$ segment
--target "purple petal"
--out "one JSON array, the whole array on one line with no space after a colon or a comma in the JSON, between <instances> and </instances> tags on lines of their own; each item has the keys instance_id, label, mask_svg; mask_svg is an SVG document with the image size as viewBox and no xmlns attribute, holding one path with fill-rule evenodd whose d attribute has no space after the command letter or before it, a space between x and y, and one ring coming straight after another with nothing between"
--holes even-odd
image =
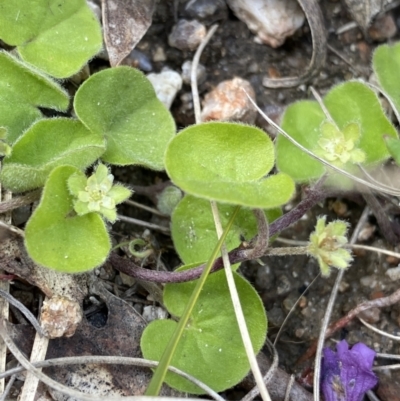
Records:
<instances>
[{"instance_id":1,"label":"purple petal","mask_svg":"<svg viewBox=\"0 0 400 401\"><path fill-rule=\"evenodd\" d=\"M365 369L364 364L360 358L349 351L346 358L341 360L341 369L340 378L345 387L346 393L346 401L361 401L365 393L376 385L378 380L374 373L369 369Z\"/></svg>"},{"instance_id":2,"label":"purple petal","mask_svg":"<svg viewBox=\"0 0 400 401\"><path fill-rule=\"evenodd\" d=\"M336 347L338 354L339 359L340 359L345 356L349 349L349 346L346 340L341 340L336 346Z\"/></svg>"},{"instance_id":3,"label":"purple petal","mask_svg":"<svg viewBox=\"0 0 400 401\"><path fill-rule=\"evenodd\" d=\"M367 369L371 369L373 365L374 357L375 359L376 352L364 344L362 343L357 343L352 347L351 352L355 352L359 354L360 355L360 359L364 362Z\"/></svg>"},{"instance_id":4,"label":"purple petal","mask_svg":"<svg viewBox=\"0 0 400 401\"><path fill-rule=\"evenodd\" d=\"M365 393L376 385L378 380L374 373L371 370L375 352L369 348L364 344L359 343L350 350L347 342L344 340L337 344L337 354L328 348L323 349L324 358L322 363L321 387L326 401L361 401Z\"/></svg>"}]
</instances>

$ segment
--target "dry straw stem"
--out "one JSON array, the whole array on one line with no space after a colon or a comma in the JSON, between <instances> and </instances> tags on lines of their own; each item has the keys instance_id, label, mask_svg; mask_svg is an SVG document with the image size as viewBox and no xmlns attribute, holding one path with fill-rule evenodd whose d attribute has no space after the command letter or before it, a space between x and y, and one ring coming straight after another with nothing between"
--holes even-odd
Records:
<instances>
[{"instance_id":1,"label":"dry straw stem","mask_svg":"<svg viewBox=\"0 0 400 401\"><path fill-rule=\"evenodd\" d=\"M222 258L229 290L240 332L250 367L260 392L261 397L265 401L272 401L269 395L263 380L263 378L256 359L250 337L237 291L232 271L228 253L224 243L221 248ZM219 25L214 25L209 30L207 34L200 44L196 52L192 62L191 77L191 86L196 124L201 124L201 110L197 82L197 69L202 52ZM210 202L218 239L222 236L223 232L218 211L217 204L214 200ZM266 246L268 246L268 229L265 235L261 236L266 238ZM255 213L259 220L259 213ZM258 242L261 243L262 239Z\"/></svg>"}]
</instances>

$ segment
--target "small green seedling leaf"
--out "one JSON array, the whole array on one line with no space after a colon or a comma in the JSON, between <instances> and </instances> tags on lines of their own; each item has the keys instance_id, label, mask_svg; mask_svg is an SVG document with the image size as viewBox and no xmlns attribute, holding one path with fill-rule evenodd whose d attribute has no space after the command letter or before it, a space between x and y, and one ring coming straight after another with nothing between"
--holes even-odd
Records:
<instances>
[{"instance_id":1,"label":"small green seedling leaf","mask_svg":"<svg viewBox=\"0 0 400 401\"><path fill-rule=\"evenodd\" d=\"M93 163L105 151L105 142L102 137L90 131L78 120L61 118L57 119L46 119L40 120L31 126L19 139L13 147L11 155L5 158L0 175L0 179L4 186L14 192L22 192L42 186L52 169L60 165L72 165L82 170Z\"/></svg>"},{"instance_id":2,"label":"small green seedling leaf","mask_svg":"<svg viewBox=\"0 0 400 401\"><path fill-rule=\"evenodd\" d=\"M140 71L129 67L117 67L104 70L90 77L79 89L75 97L74 106L77 115L86 126L95 133L105 136L107 143L107 149L101 159L105 162L118 165L138 164L157 170L162 170L164 166L164 154L168 143L175 134L175 124L171 115L158 99L150 82Z\"/></svg>"},{"instance_id":3,"label":"small green seedling leaf","mask_svg":"<svg viewBox=\"0 0 400 401\"><path fill-rule=\"evenodd\" d=\"M171 223L171 232L175 248L181 259L185 264L205 262L209 258L215 243L218 241L213 217L209 201L189 195L186 195L177 206L172 214ZM257 234L257 226L255 217L251 210L247 209L241 208L226 239L225 244L228 251L233 249L240 245L242 239L249 240ZM226 225L235 209L234 205L219 204L218 207L220 213L221 223L223 227ZM281 215L281 209L271 209L265 212L270 223Z\"/></svg>"},{"instance_id":4,"label":"small green seedling leaf","mask_svg":"<svg viewBox=\"0 0 400 401\"><path fill-rule=\"evenodd\" d=\"M45 185L40 203L32 215L26 226L25 235L25 243L29 256L38 264L61 272L74 273L84 272L102 264L106 259L111 247L110 240L103 220L96 212L77 217L73 212L73 198L68 189L67 182L71 175L79 173L79 169L69 166L59 166L52 171Z\"/></svg>"},{"instance_id":5,"label":"small green seedling leaf","mask_svg":"<svg viewBox=\"0 0 400 401\"><path fill-rule=\"evenodd\" d=\"M0 126L6 127L8 131L7 142L11 144L35 121L43 117L38 107L50 108L61 111L66 111L69 103L69 96L59 85L9 54L0 50Z\"/></svg>"},{"instance_id":6,"label":"small green seedling leaf","mask_svg":"<svg viewBox=\"0 0 400 401\"><path fill-rule=\"evenodd\" d=\"M192 375L218 392L230 388L239 382L249 372L249 365L242 342L227 284L224 270L209 276L195 306L188 325L184 328L184 333L170 364ZM255 352L258 353L264 343L267 330L267 322L263 305L256 291L245 279L234 273L234 277ZM141 338L141 346L144 357L153 360L159 360L177 324L174 320L156 320L147 326ZM177 317L181 316L192 292L196 282L175 284L167 284L164 293L164 303L171 314ZM185 379L168 372L166 378L167 384L176 389L195 394L201 394L202 390Z\"/></svg>"},{"instance_id":7,"label":"small green seedling leaf","mask_svg":"<svg viewBox=\"0 0 400 401\"><path fill-rule=\"evenodd\" d=\"M330 223L326 226L326 216L322 216L324 217L318 218L315 230L310 236L310 243L307 249L309 255L317 259L323 276L329 276L331 266L335 267L339 269L344 269L348 267L353 259L349 250L344 249L344 246L348 243L346 235L348 227L346 222L338 220Z\"/></svg>"},{"instance_id":8,"label":"small green seedling leaf","mask_svg":"<svg viewBox=\"0 0 400 401\"><path fill-rule=\"evenodd\" d=\"M333 164L350 172L356 171L355 164L359 163L366 166L375 165L390 157L383 139L383 134L396 138L397 134L395 129L386 116L375 93L365 85L359 82L347 82L333 88L324 99L324 103L329 114L329 119L325 114L317 102L303 101L290 105L284 114L281 127L298 142L319 156ZM288 174L298 182L306 182L318 178L324 174L326 169L320 162L304 153L284 137L279 136L277 142L277 163L278 169ZM339 185L342 176L335 184Z\"/></svg>"},{"instance_id":9,"label":"small green seedling leaf","mask_svg":"<svg viewBox=\"0 0 400 401\"><path fill-rule=\"evenodd\" d=\"M397 115L400 115L400 84L399 80L400 62L400 42L388 45L380 45L375 51L373 55L373 68L378 79L380 85L385 92L389 97L393 104Z\"/></svg>"},{"instance_id":10,"label":"small green seedling leaf","mask_svg":"<svg viewBox=\"0 0 400 401\"><path fill-rule=\"evenodd\" d=\"M93 174L88 178L80 171L72 175L68 180L68 186L71 193L76 199L74 202L74 209L77 214L81 216L93 212L97 212L111 222L115 222L117 218L116 205L126 200L131 194L130 190L119 184L113 185L114 176L110 172L108 168L103 164L99 164Z\"/></svg>"},{"instance_id":11,"label":"small green seedling leaf","mask_svg":"<svg viewBox=\"0 0 400 401\"><path fill-rule=\"evenodd\" d=\"M9 45L16 46L19 53L24 60L56 78L65 78L77 73L85 64L102 49L102 38L100 25L85 0L37 0L33 2L29 0L20 0L16 1L0 0L0 38Z\"/></svg>"},{"instance_id":12,"label":"small green seedling leaf","mask_svg":"<svg viewBox=\"0 0 400 401\"><path fill-rule=\"evenodd\" d=\"M182 191L178 188L172 185L170 185L162 191L158 197L157 206L158 210L162 213L166 215L171 215L174 210L183 197Z\"/></svg>"},{"instance_id":13,"label":"small green seedling leaf","mask_svg":"<svg viewBox=\"0 0 400 401\"><path fill-rule=\"evenodd\" d=\"M270 138L261 129L236 123L211 122L189 127L180 132L169 144L166 154L166 170L172 181L187 193L200 197L225 203L235 204L264 209L276 207L286 203L292 196L294 189L293 181L285 174L278 174L265 178L274 165L274 147Z\"/></svg>"},{"instance_id":14,"label":"small green seedling leaf","mask_svg":"<svg viewBox=\"0 0 400 401\"><path fill-rule=\"evenodd\" d=\"M388 137L385 136L385 140L388 150L390 154L393 158L395 160L396 164L400 166L400 140L396 138Z\"/></svg>"}]
</instances>

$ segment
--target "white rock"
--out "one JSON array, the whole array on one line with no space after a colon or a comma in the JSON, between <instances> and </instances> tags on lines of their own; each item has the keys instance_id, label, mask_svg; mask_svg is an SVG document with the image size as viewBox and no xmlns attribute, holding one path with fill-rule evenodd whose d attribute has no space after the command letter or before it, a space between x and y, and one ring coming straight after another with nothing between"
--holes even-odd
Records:
<instances>
[{"instance_id":1,"label":"white rock","mask_svg":"<svg viewBox=\"0 0 400 401\"><path fill-rule=\"evenodd\" d=\"M182 64L182 78L184 83L190 85L191 81L191 77L192 61L188 60ZM198 85L199 85L205 81L206 77L206 71L205 67L201 64L199 63L197 67L197 81Z\"/></svg>"},{"instance_id":2,"label":"white rock","mask_svg":"<svg viewBox=\"0 0 400 401\"><path fill-rule=\"evenodd\" d=\"M182 87L182 79L180 74L174 71L170 70L166 70L159 73L152 73L147 75L155 90L157 96L160 101L169 109L177 93Z\"/></svg>"},{"instance_id":3,"label":"white rock","mask_svg":"<svg viewBox=\"0 0 400 401\"><path fill-rule=\"evenodd\" d=\"M394 268L389 268L386 272L385 274L392 280L390 281L396 281L400 279L400 265Z\"/></svg>"},{"instance_id":4,"label":"white rock","mask_svg":"<svg viewBox=\"0 0 400 401\"><path fill-rule=\"evenodd\" d=\"M166 319L168 316L168 312L167 314L166 310L161 307L159 307L148 305L143 308L143 313L142 315L144 319L148 322L149 322L160 319Z\"/></svg>"},{"instance_id":5,"label":"white rock","mask_svg":"<svg viewBox=\"0 0 400 401\"><path fill-rule=\"evenodd\" d=\"M257 35L256 40L269 45L275 48L281 46L287 37L293 35L294 32L303 25L305 18L297 0L227 0L228 5L239 19L246 23L249 29Z\"/></svg>"},{"instance_id":6,"label":"white rock","mask_svg":"<svg viewBox=\"0 0 400 401\"><path fill-rule=\"evenodd\" d=\"M205 26L196 20L186 20L182 19L177 22L174 26L171 33L168 38L169 45L183 51L194 51L198 46L206 34L206 30Z\"/></svg>"}]
</instances>

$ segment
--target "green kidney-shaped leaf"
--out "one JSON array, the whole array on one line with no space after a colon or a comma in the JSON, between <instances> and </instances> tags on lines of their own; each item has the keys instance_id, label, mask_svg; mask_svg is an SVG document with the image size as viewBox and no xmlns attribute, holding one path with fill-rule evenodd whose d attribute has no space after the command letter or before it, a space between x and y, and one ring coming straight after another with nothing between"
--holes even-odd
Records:
<instances>
[{"instance_id":1,"label":"green kidney-shaped leaf","mask_svg":"<svg viewBox=\"0 0 400 401\"><path fill-rule=\"evenodd\" d=\"M228 288L224 271L220 271L209 276L196 304L191 317L170 364L192 375L218 392L230 388L239 382L249 372L249 365L239 331ZM234 273L235 282L239 295L255 353L259 352L265 340L267 329L267 322L263 305L256 291L245 279ZM141 346L144 357L153 360L159 360L177 324L171 320L157 320L149 324L142 335ZM171 314L177 317L181 316L195 286L196 282L183 283L166 285L164 293L164 303ZM181 391L197 394L201 394L202 390L185 379L169 372L166 377L167 384Z\"/></svg>"},{"instance_id":2,"label":"green kidney-shaped leaf","mask_svg":"<svg viewBox=\"0 0 400 401\"><path fill-rule=\"evenodd\" d=\"M380 45L375 51L373 55L373 68L378 79L380 85L389 97L397 111L398 116L400 113L400 83L399 79L400 63L400 42L392 45Z\"/></svg>"},{"instance_id":3,"label":"green kidney-shaped leaf","mask_svg":"<svg viewBox=\"0 0 400 401\"><path fill-rule=\"evenodd\" d=\"M5 43L17 47L19 53L24 60L51 75L57 78L64 78L72 75L77 72L93 57L102 49L102 38L100 24L84 0L20 0L16 1L0 0L0 37Z\"/></svg>"},{"instance_id":4,"label":"green kidney-shaped leaf","mask_svg":"<svg viewBox=\"0 0 400 401\"><path fill-rule=\"evenodd\" d=\"M360 138L356 145L365 155L365 160L362 164L367 166L381 162L390 157L382 136L385 134L391 137L397 137L396 130L386 116L375 93L365 85L359 82L347 82L333 88L324 99L324 103L330 115L340 130L344 131L349 124L356 123L360 131ZM327 119L317 102L303 101L288 106L283 117L281 127L298 142L310 150L315 151L320 137L322 123ZM303 152L285 138L279 136L277 143L277 166L279 170L288 174L297 181L304 182L318 178L326 171L325 167L319 162ZM341 167L353 173L354 169L353 164L348 163ZM339 179L343 182L343 176Z\"/></svg>"},{"instance_id":5,"label":"green kidney-shaped leaf","mask_svg":"<svg viewBox=\"0 0 400 401\"><path fill-rule=\"evenodd\" d=\"M171 232L175 248L179 255L182 261L186 264L201 262L208 260L215 245L218 241L213 218L209 201L189 195L186 195L179 203L172 214L171 227ZM249 240L257 234L257 225L255 217L251 210L242 208L236 217L233 225L226 239L225 244L228 250L234 249L241 244L241 238ZM218 206L221 222L223 227L226 225L235 209L234 205L220 204ZM281 215L281 209L271 209L265 212L270 223Z\"/></svg>"},{"instance_id":6,"label":"green kidney-shaped leaf","mask_svg":"<svg viewBox=\"0 0 400 401\"><path fill-rule=\"evenodd\" d=\"M0 174L0 179L4 186L14 192L21 192L42 186L52 169L58 166L68 164L83 169L93 163L105 151L105 143L102 137L90 131L78 120L60 118L58 119L46 119L40 120L31 126L19 139L13 147L11 155L5 158L2 170Z\"/></svg>"},{"instance_id":7,"label":"green kidney-shaped leaf","mask_svg":"<svg viewBox=\"0 0 400 401\"><path fill-rule=\"evenodd\" d=\"M56 83L45 76L4 51L0 51L0 126L6 127L8 131L7 142L12 143L36 120L42 118L42 114L38 109L38 107L50 108L61 111L66 111L69 103L69 98L67 93Z\"/></svg>"},{"instance_id":8,"label":"green kidney-shaped leaf","mask_svg":"<svg viewBox=\"0 0 400 401\"><path fill-rule=\"evenodd\" d=\"M38 264L61 272L76 273L87 271L103 263L106 259L111 247L110 240L104 222L98 214L92 213L81 216L73 215L73 200L67 186L67 180L73 174L79 172L76 168L69 166L59 166L51 172L45 186L40 203L32 215L26 226L25 235L25 243L29 256Z\"/></svg>"},{"instance_id":9,"label":"green kidney-shaped leaf","mask_svg":"<svg viewBox=\"0 0 400 401\"><path fill-rule=\"evenodd\" d=\"M274 148L271 140L261 129L241 124L233 123L212 122L189 127L183 130L170 142L166 154L166 170L172 181L189 194L226 203L242 205L257 208L271 208L279 206L288 201L293 194L294 186L290 178L285 173L263 178L274 166Z\"/></svg>"},{"instance_id":10,"label":"green kidney-shaped leaf","mask_svg":"<svg viewBox=\"0 0 400 401\"><path fill-rule=\"evenodd\" d=\"M76 113L81 120L89 129L106 137L107 143L107 150L101 159L109 163L119 165L139 164L157 170L162 170L164 166L164 154L168 143L175 133L175 125L171 115L158 99L150 82L140 71L129 67L118 67L105 70L91 76L79 89L75 97L74 104Z\"/></svg>"}]
</instances>

